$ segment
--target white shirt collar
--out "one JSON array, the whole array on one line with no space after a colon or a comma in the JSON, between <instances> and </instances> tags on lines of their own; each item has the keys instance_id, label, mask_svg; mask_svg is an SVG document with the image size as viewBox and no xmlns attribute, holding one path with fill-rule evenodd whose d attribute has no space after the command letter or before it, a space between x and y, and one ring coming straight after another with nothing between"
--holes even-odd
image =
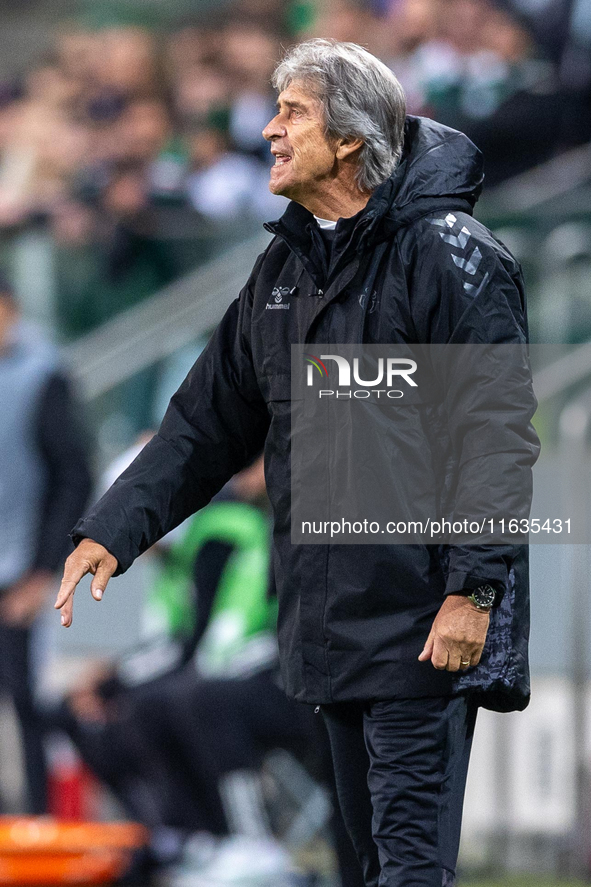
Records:
<instances>
[{"instance_id":1,"label":"white shirt collar","mask_svg":"<svg viewBox=\"0 0 591 887\"><path fill-rule=\"evenodd\" d=\"M323 219L315 216L314 217L318 224L321 229L330 230L335 230L337 222L335 221Z\"/></svg>"}]
</instances>

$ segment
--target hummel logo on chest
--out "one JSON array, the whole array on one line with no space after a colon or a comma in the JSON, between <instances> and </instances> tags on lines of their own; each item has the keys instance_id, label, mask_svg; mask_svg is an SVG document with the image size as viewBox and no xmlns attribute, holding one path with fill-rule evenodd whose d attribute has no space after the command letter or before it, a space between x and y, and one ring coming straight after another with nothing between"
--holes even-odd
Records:
<instances>
[{"instance_id":1,"label":"hummel logo on chest","mask_svg":"<svg viewBox=\"0 0 591 887\"><path fill-rule=\"evenodd\" d=\"M265 310L281 309L285 310L289 310L290 306L290 302L284 304L283 300L286 296L295 295L297 287L274 287L272 293L273 302L267 302Z\"/></svg>"}]
</instances>

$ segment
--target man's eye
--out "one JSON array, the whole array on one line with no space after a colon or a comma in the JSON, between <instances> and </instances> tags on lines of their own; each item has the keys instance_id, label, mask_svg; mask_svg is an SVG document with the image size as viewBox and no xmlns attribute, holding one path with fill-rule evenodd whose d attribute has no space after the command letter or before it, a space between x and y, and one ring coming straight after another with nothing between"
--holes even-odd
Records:
<instances>
[{"instance_id":1,"label":"man's eye","mask_svg":"<svg viewBox=\"0 0 591 887\"><path fill-rule=\"evenodd\" d=\"M293 109L292 107L291 112L292 117L300 117L303 115L302 114L301 110L294 108Z\"/></svg>"}]
</instances>

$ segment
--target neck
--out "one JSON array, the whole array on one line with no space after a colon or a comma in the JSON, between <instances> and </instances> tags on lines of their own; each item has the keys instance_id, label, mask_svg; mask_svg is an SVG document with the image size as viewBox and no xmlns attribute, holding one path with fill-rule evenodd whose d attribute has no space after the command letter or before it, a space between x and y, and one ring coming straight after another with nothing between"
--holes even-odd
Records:
<instances>
[{"instance_id":1,"label":"neck","mask_svg":"<svg viewBox=\"0 0 591 887\"><path fill-rule=\"evenodd\" d=\"M327 193L310 195L299 202L314 215L320 218L336 222L339 218L347 218L355 215L365 207L371 196L371 192L362 192L357 189L330 189Z\"/></svg>"}]
</instances>

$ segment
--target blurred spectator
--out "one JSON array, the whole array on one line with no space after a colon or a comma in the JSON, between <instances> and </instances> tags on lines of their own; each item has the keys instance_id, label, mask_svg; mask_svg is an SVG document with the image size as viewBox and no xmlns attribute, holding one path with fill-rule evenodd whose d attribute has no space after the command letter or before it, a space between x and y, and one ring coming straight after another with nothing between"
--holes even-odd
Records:
<instances>
[{"instance_id":1,"label":"blurred spectator","mask_svg":"<svg viewBox=\"0 0 591 887\"><path fill-rule=\"evenodd\" d=\"M290 860L270 829L259 771L265 751L278 747L289 748L305 759L334 792L328 737L311 708L289 701L280 687L275 633L276 603L269 591L269 529L262 457L235 477L210 505L160 543L162 570L148 602L147 641L115 663L95 665L52 720L70 735L90 768L115 792L129 814L153 828L153 857L159 864L182 859L179 877L197 875L237 878L245 873L263 886L290 870ZM332 824L345 887L362 887L361 872L339 815ZM125 456L125 463L137 453L136 446ZM116 471L125 465L118 459Z\"/></svg>"},{"instance_id":2,"label":"blurred spectator","mask_svg":"<svg viewBox=\"0 0 591 887\"><path fill-rule=\"evenodd\" d=\"M154 829L156 846L164 833L173 849L181 847L166 827L180 829L179 834L200 831L218 835L227 833L226 817L217 790L214 770L209 775L177 755L166 701L177 686L207 683L207 677L230 678L242 672L244 679L274 667L277 652L274 634L275 605L268 597L269 557L269 529L266 515L258 506L264 503L264 480L261 459L237 476L206 510L191 519L158 546L163 568L148 602L146 625L150 634L144 643L111 666L94 667L88 678L73 692L58 717L57 724L66 729L93 770L112 788L129 813ZM299 709L276 688L277 696L288 712L289 730L298 733ZM126 462L136 454L136 447L126 457ZM184 718L189 729L193 720Z\"/></svg>"},{"instance_id":3,"label":"blurred spectator","mask_svg":"<svg viewBox=\"0 0 591 887\"><path fill-rule=\"evenodd\" d=\"M276 62L277 50L277 36L266 32L254 24L235 23L228 25L223 34L223 63L234 85L230 110L229 131L235 146L240 150L266 159L269 155L268 146L262 138L261 132L275 112L275 96L270 86L270 79Z\"/></svg>"},{"instance_id":4,"label":"blurred spectator","mask_svg":"<svg viewBox=\"0 0 591 887\"><path fill-rule=\"evenodd\" d=\"M69 336L80 334L109 319L120 311L132 306L170 281L174 275L174 264L165 244L159 239L157 215L150 199L151 188L150 169L136 158L120 162L104 169L94 182L91 177L80 187L82 199L63 199L55 204L52 219L52 228L55 241L55 261L59 295L57 308L62 334ZM145 427L145 421L137 427Z\"/></svg>"},{"instance_id":5,"label":"blurred spectator","mask_svg":"<svg viewBox=\"0 0 591 887\"><path fill-rule=\"evenodd\" d=\"M50 592L54 576L67 552L69 529L73 520L81 514L89 494L91 479L68 381L58 364L55 352L36 330L30 328L22 320L6 279L0 279L0 458L0 690L12 696L21 731L27 790L27 807L31 813L46 813L46 775L40 721L34 703L34 679L32 665L34 626Z\"/></svg>"},{"instance_id":6,"label":"blurred spectator","mask_svg":"<svg viewBox=\"0 0 591 887\"><path fill-rule=\"evenodd\" d=\"M327 0L316 4L316 14L309 32L309 36L327 37L342 41L348 41L372 47L371 35L378 20L372 13L370 5L350 0Z\"/></svg>"},{"instance_id":7,"label":"blurred spectator","mask_svg":"<svg viewBox=\"0 0 591 887\"><path fill-rule=\"evenodd\" d=\"M99 34L100 50L95 59L95 74L99 86L125 97L137 99L150 98L158 92L159 85L156 42L154 36L140 28L108 28Z\"/></svg>"},{"instance_id":8,"label":"blurred spectator","mask_svg":"<svg viewBox=\"0 0 591 887\"><path fill-rule=\"evenodd\" d=\"M591 115L589 111L591 104L591 7L587 0L572 0L572 3L562 3L562 14L559 28L552 28L552 22L547 30L548 34L566 33L560 51L560 78L566 101L562 121L564 140L576 142L591 139Z\"/></svg>"},{"instance_id":9,"label":"blurred spectator","mask_svg":"<svg viewBox=\"0 0 591 887\"><path fill-rule=\"evenodd\" d=\"M230 149L229 138L216 128L198 130L192 141L192 159L194 170L188 178L188 191L193 207L207 217L221 221L237 219L246 214L264 221L282 214L286 205L286 200L271 193L267 187L269 178L269 164Z\"/></svg>"},{"instance_id":10,"label":"blurred spectator","mask_svg":"<svg viewBox=\"0 0 591 887\"><path fill-rule=\"evenodd\" d=\"M173 93L176 112L188 125L206 125L217 117L227 118L229 114L229 99L230 84L227 75L214 65L197 63L191 66L184 66L173 81Z\"/></svg>"}]
</instances>

